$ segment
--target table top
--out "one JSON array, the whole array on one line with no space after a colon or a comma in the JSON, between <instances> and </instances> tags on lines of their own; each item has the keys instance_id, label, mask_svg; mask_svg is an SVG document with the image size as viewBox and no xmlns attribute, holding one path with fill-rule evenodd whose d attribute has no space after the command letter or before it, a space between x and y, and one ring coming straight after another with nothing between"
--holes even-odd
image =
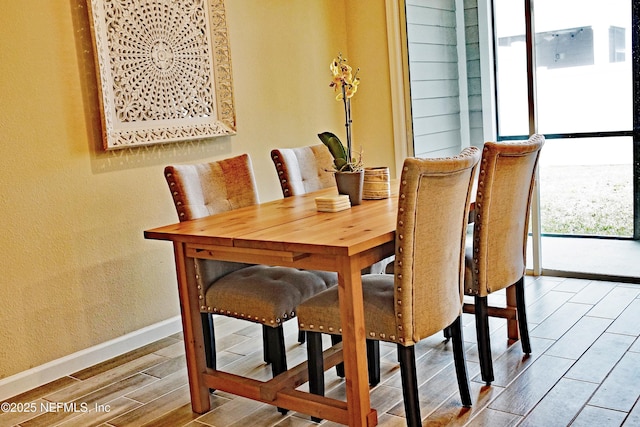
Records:
<instances>
[{"instance_id":1,"label":"table top","mask_svg":"<svg viewBox=\"0 0 640 427\"><path fill-rule=\"evenodd\" d=\"M397 191L392 191L391 198L378 200L363 200L361 204L339 212L317 212L315 202L316 197L338 194L335 187L299 196L295 196L233 210L202 218L174 224L145 231L145 238L195 244L313 253L330 253L338 255L352 255L378 246L395 238L397 207ZM394 182L391 188L397 188Z\"/></svg>"}]
</instances>

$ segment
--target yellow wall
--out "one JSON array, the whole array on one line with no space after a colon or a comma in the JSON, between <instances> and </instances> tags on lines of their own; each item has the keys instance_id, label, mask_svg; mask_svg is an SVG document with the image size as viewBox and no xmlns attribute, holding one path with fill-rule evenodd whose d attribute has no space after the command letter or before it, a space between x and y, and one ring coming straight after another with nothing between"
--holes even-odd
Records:
<instances>
[{"instance_id":1,"label":"yellow wall","mask_svg":"<svg viewBox=\"0 0 640 427\"><path fill-rule=\"evenodd\" d=\"M359 74L361 82L358 92L352 99L353 119L353 141L354 151L362 148L366 166L388 166L395 177L395 171L391 106L389 62L386 27L385 2L381 0L372 1L362 0L346 0L348 57L350 64L361 69Z\"/></svg>"},{"instance_id":2,"label":"yellow wall","mask_svg":"<svg viewBox=\"0 0 640 427\"><path fill-rule=\"evenodd\" d=\"M329 63L338 51L344 52L354 64L361 67L362 84L354 102L354 139L364 147L367 165L394 165L383 0L226 0L233 64L238 135L197 143L181 143L103 153L91 40L85 0L24 0L3 2L0 20L0 206L3 222L0 244L0 379L123 335L179 314L172 254L170 243L143 240L142 230L177 221L161 170L169 163L209 161L247 152L251 155L262 201L282 196L268 152L273 148L317 143L316 134L327 129L343 135L341 104L335 101L329 87Z\"/></svg>"}]
</instances>

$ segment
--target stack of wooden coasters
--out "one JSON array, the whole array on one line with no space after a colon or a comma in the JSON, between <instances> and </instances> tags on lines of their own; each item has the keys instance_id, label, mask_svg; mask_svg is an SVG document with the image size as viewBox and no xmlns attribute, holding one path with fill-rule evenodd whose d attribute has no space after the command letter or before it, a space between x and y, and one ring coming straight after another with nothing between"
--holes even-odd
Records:
<instances>
[{"instance_id":1,"label":"stack of wooden coasters","mask_svg":"<svg viewBox=\"0 0 640 427\"><path fill-rule=\"evenodd\" d=\"M317 211L324 212L336 212L348 209L351 207L349 196L345 195L337 195L339 196L334 196L316 197L315 199Z\"/></svg>"}]
</instances>

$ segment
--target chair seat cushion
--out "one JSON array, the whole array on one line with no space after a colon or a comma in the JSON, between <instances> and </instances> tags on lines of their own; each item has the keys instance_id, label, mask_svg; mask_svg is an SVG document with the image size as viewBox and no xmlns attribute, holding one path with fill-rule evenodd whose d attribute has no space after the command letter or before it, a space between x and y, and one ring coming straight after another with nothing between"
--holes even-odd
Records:
<instances>
[{"instance_id":1,"label":"chair seat cushion","mask_svg":"<svg viewBox=\"0 0 640 427\"><path fill-rule=\"evenodd\" d=\"M205 297L207 311L252 321L276 328L283 322L296 315L296 307L307 299L337 284L337 273L302 270L293 268L258 265L253 265L235 271L224 276L216 281L206 290Z\"/></svg>"},{"instance_id":2,"label":"chair seat cushion","mask_svg":"<svg viewBox=\"0 0 640 427\"><path fill-rule=\"evenodd\" d=\"M394 276L389 274L375 274L362 276L365 320L365 327L368 338L394 342L398 342L398 337L394 306ZM338 290L335 286L307 300L299 306L297 311L299 327L302 330L333 334L341 334L341 324L338 301Z\"/></svg>"}]
</instances>

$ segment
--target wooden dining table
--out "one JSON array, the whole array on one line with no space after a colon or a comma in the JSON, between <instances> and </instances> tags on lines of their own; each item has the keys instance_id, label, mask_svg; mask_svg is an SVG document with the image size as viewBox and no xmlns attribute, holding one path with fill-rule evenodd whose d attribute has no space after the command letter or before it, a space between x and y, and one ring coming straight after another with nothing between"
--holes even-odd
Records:
<instances>
[{"instance_id":1,"label":"wooden dining table","mask_svg":"<svg viewBox=\"0 0 640 427\"><path fill-rule=\"evenodd\" d=\"M379 200L363 200L361 204L339 212L317 212L315 198L319 196L338 195L335 188L272 201L230 211L199 219L174 224L144 231L145 238L173 242L192 408L195 413L204 413L210 410L209 389L220 390L262 402L351 426L377 426L377 411L371 408L368 381L361 273L362 269L394 254L397 207L397 183L393 182L391 198ZM341 343L325 351L325 370L344 360L346 401L315 395L299 390L299 386L308 381L306 361L266 382L206 367L202 320L193 262L195 258L293 267L303 269L338 272L339 299L343 339Z\"/></svg>"}]
</instances>

